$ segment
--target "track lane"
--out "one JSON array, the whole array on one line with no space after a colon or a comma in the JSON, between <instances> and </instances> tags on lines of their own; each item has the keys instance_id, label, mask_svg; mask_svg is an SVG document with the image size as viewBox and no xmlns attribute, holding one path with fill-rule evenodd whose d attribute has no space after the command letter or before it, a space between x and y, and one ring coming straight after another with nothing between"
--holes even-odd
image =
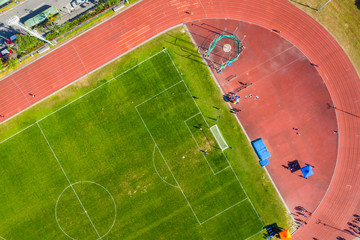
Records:
<instances>
[{"instance_id":1,"label":"track lane","mask_svg":"<svg viewBox=\"0 0 360 240\"><path fill-rule=\"evenodd\" d=\"M320 24L285 0L264 0L260 1L244 0L225 0L221 1L209 0L194 1L174 0L165 2L158 0L144 0L101 25L86 33L17 72L0 82L0 113L8 118L26 108L32 104L107 62L160 32L180 23L202 18L231 18L251 22L272 29L280 29L282 36L294 44L310 59L321 66L318 70L326 84L336 107L351 114L338 110L337 114L339 130L339 147L337 164L331 184L326 195L306 227L299 230L295 235L296 239L310 239L314 237L321 239L333 239L338 236L348 239L353 238L347 234L331 227L342 229L347 228L347 223L351 218L352 214L359 213L360 183L359 172L360 166L357 162L360 156L359 147L359 118L350 114L360 115L360 109L358 105L360 98L360 81L353 66L343 50L334 39ZM125 34L141 24L148 25L150 30L139 33L139 39L136 35L130 36ZM33 99L25 94L34 90L37 97ZM183 11L194 11L194 16L187 15ZM328 225L317 224L317 218ZM84 63L85 69L80 62Z\"/></svg>"}]
</instances>

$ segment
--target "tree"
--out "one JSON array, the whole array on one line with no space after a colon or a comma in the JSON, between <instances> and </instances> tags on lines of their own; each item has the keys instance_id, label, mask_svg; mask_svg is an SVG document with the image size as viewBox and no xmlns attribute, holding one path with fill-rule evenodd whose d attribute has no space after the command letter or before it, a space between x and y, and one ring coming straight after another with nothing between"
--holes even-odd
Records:
<instances>
[{"instance_id":1,"label":"tree","mask_svg":"<svg viewBox=\"0 0 360 240\"><path fill-rule=\"evenodd\" d=\"M18 35L17 41L18 49L19 53L24 54L30 53L32 51L39 47L43 42L39 40L35 37L28 35L20 35L19 37Z\"/></svg>"}]
</instances>

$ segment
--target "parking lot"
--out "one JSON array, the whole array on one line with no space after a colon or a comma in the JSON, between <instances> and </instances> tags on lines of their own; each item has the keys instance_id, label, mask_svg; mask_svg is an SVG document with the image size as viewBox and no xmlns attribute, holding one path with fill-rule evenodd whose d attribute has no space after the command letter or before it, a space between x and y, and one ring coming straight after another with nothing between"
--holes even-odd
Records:
<instances>
[{"instance_id":1,"label":"parking lot","mask_svg":"<svg viewBox=\"0 0 360 240\"><path fill-rule=\"evenodd\" d=\"M61 18L56 20L57 24L61 24L80 15L84 13L90 9L96 6L98 0L90 0L78 7L72 8L70 4L73 1L69 0L24 0L13 7L9 9L4 12L0 13L0 50L6 47L6 39L15 34L20 32L23 33L20 29L15 28L12 26L8 26L7 21L9 19L15 15L20 18L20 22L24 23L28 19L38 14L47 8L51 6L56 6L61 13Z\"/></svg>"}]
</instances>

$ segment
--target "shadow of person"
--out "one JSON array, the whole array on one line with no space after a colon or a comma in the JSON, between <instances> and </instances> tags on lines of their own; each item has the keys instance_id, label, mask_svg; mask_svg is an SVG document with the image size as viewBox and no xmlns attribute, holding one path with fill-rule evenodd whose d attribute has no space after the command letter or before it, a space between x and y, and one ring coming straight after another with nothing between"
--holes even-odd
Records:
<instances>
[{"instance_id":1,"label":"shadow of person","mask_svg":"<svg viewBox=\"0 0 360 240\"><path fill-rule=\"evenodd\" d=\"M360 9L360 0L355 0L355 4L358 9Z\"/></svg>"}]
</instances>

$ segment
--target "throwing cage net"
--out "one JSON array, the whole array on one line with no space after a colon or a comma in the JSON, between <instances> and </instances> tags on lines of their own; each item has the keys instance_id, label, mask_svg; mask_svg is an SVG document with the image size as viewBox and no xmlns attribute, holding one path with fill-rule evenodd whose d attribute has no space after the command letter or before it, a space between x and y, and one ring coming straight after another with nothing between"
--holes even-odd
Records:
<instances>
[{"instance_id":1,"label":"throwing cage net","mask_svg":"<svg viewBox=\"0 0 360 240\"><path fill-rule=\"evenodd\" d=\"M212 42L210 42L208 49L203 53L203 57L208 61L209 65L215 69L219 73L228 66L231 66L232 63L238 59L243 49L240 40L233 35L229 35L217 34Z\"/></svg>"}]
</instances>

